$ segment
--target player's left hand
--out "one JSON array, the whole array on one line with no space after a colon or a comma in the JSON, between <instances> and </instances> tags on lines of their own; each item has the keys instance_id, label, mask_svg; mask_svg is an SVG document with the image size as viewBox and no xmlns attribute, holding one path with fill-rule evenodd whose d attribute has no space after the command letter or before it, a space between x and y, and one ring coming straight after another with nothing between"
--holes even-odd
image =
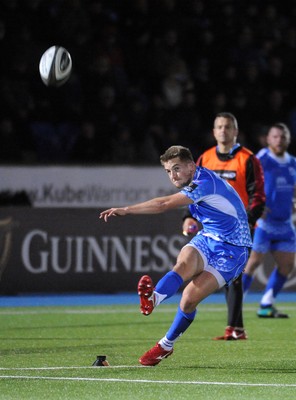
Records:
<instances>
[{"instance_id":1,"label":"player's left hand","mask_svg":"<svg viewBox=\"0 0 296 400\"><path fill-rule=\"evenodd\" d=\"M99 218L101 219L103 218L107 223L108 218L112 216L123 216L127 214L127 212L125 208L111 208L106 210L102 212L101 211Z\"/></svg>"}]
</instances>

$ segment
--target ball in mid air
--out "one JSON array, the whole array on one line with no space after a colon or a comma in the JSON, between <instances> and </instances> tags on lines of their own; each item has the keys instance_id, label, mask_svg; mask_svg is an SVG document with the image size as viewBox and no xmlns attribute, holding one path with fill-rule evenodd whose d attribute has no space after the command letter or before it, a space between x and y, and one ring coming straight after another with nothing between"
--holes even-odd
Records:
<instances>
[{"instance_id":1,"label":"ball in mid air","mask_svg":"<svg viewBox=\"0 0 296 400\"><path fill-rule=\"evenodd\" d=\"M42 80L46 86L50 86L57 87L62 86L69 78L71 74L72 68L72 60L70 54L64 47L58 46L52 46L45 51L40 59L39 68L40 75Z\"/></svg>"}]
</instances>

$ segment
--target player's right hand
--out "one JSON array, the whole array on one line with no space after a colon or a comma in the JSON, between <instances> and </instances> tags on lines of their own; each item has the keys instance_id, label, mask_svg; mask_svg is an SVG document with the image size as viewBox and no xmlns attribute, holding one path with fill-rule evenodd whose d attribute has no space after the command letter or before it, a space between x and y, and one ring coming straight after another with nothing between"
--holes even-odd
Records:
<instances>
[{"instance_id":1,"label":"player's right hand","mask_svg":"<svg viewBox=\"0 0 296 400\"><path fill-rule=\"evenodd\" d=\"M127 214L127 209L125 208L111 208L101 212L99 218L101 219L103 218L106 223L108 219L108 218L112 216L123 216Z\"/></svg>"}]
</instances>

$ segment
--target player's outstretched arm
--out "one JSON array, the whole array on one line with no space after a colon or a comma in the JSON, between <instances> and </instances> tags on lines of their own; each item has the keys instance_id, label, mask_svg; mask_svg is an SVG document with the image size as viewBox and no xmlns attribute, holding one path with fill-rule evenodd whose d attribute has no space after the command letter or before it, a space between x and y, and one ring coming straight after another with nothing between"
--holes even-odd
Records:
<instances>
[{"instance_id":1,"label":"player's outstretched arm","mask_svg":"<svg viewBox=\"0 0 296 400\"><path fill-rule=\"evenodd\" d=\"M104 219L107 223L108 218L112 216L123 216L129 214L154 214L161 213L170 209L172 209L192 203L192 201L186 196L180 193L179 193L168 196L160 197L149 200L148 201L121 208L111 208L101 212L99 218Z\"/></svg>"},{"instance_id":2,"label":"player's outstretched arm","mask_svg":"<svg viewBox=\"0 0 296 400\"><path fill-rule=\"evenodd\" d=\"M124 207L126 208L111 208L104 211L100 213L99 219L100 218L101 219L103 218L107 223L108 218L112 216L123 216L127 214L127 208L129 207Z\"/></svg>"}]
</instances>

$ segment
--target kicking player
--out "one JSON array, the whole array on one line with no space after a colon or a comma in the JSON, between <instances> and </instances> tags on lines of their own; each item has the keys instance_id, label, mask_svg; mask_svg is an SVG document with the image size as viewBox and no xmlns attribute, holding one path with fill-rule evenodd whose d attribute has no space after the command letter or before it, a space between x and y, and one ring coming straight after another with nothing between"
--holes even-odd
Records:
<instances>
[{"instance_id":1,"label":"kicking player","mask_svg":"<svg viewBox=\"0 0 296 400\"><path fill-rule=\"evenodd\" d=\"M265 254L270 251L277 265L274 269L269 278L257 313L258 317L269 318L288 318L287 314L281 313L274 307L275 299L287 280L294 266L294 262L296 247L296 243L295 228L292 221L293 205L293 198L295 198L296 178L296 159L286 151L290 143L290 132L287 126L282 123L276 123L270 127L267 136L267 148L260 150L257 157L260 159L264 173L266 200L266 209L262 217L258 221L258 226L255 230L253 248L243 276L243 287L245 294L249 289L253 279L253 274L256 269L262 262Z\"/></svg>"},{"instance_id":2,"label":"kicking player","mask_svg":"<svg viewBox=\"0 0 296 400\"><path fill-rule=\"evenodd\" d=\"M222 178L227 180L235 189L241 198L243 202L247 212L249 224L252 233L256 222L263 212L265 204L265 199L263 173L261 165L259 161L251 151L237 143L237 137L239 132L237 120L233 114L227 112L223 112L216 115L214 121L213 134L217 142L217 145L204 152L197 161L197 166L203 166L214 171ZM214 340L240 340L247 339L247 335L244 328L243 317L243 298L242 275L240 275L236 281L231 285L225 287L225 293L228 311L227 324L223 335L215 337ZM183 234L189 234L197 224L188 211L183 219Z\"/></svg>"},{"instance_id":3,"label":"kicking player","mask_svg":"<svg viewBox=\"0 0 296 400\"><path fill-rule=\"evenodd\" d=\"M152 366L157 364L163 359L172 354L175 341L185 332L195 318L197 305L209 295L225 285L230 285L241 273L245 266L252 243L247 216L244 205L235 190L215 173L205 168L196 166L190 150L181 146L172 146L160 157L160 161L174 186L182 190L174 195L155 198L142 203L120 208L111 208L100 213L100 217L107 221L110 216L122 216L130 214L156 214L172 209L188 205L194 218L201 222L204 227L181 250L174 267L157 284L155 288L151 279L148 275L143 275L138 284L138 293L140 297L140 311L145 315L151 314L154 308L166 299L174 295L184 282L189 282L183 291L181 300L174 321L165 336L153 347L139 358L139 362L143 365Z\"/></svg>"}]
</instances>

